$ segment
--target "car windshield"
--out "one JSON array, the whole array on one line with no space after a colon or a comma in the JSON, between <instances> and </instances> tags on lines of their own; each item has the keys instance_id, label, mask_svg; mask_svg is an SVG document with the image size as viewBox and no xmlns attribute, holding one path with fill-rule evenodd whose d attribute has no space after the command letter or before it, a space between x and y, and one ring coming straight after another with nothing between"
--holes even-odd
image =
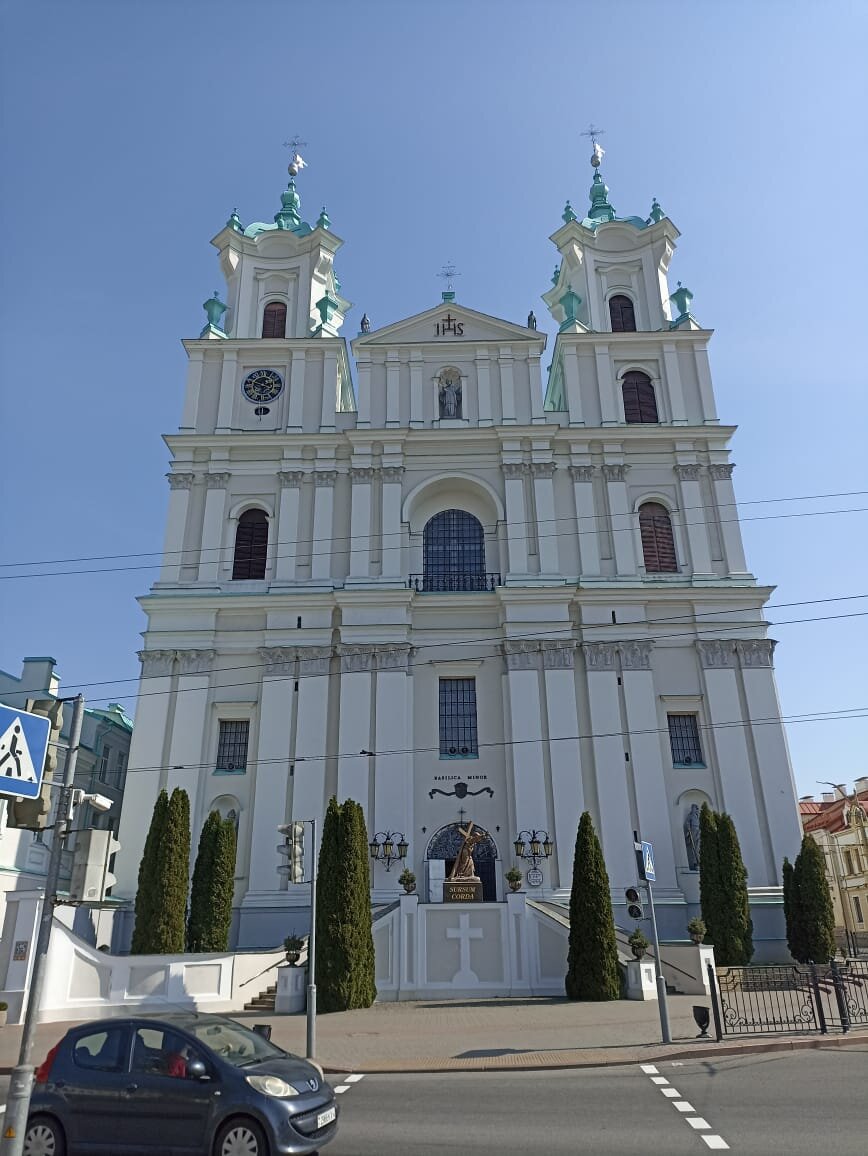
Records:
<instances>
[{"instance_id":1,"label":"car windshield","mask_svg":"<svg viewBox=\"0 0 868 1156\"><path fill-rule=\"evenodd\" d=\"M267 1059L283 1057L286 1053L269 1042L263 1036L229 1020L204 1020L189 1026L188 1030L205 1046L226 1061L235 1066L242 1067Z\"/></svg>"}]
</instances>

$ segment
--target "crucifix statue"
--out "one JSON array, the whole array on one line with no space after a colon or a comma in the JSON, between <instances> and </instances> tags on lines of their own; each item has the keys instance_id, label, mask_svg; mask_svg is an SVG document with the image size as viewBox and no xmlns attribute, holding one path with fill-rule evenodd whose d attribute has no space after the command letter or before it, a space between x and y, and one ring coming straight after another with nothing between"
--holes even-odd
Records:
<instances>
[{"instance_id":1,"label":"crucifix statue","mask_svg":"<svg viewBox=\"0 0 868 1156\"><path fill-rule=\"evenodd\" d=\"M465 828L459 826L459 834L463 836L464 842L458 854L449 876L450 881L460 880L478 882L480 878L476 875L474 861L472 855L473 847L485 841L487 834L480 828L474 829L474 822L470 821Z\"/></svg>"}]
</instances>

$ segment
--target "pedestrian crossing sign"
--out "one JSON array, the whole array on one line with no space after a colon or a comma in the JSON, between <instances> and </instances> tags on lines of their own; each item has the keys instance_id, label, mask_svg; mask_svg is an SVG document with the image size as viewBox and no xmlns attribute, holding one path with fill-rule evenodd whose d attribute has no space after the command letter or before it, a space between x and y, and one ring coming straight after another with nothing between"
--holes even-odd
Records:
<instances>
[{"instance_id":1,"label":"pedestrian crossing sign","mask_svg":"<svg viewBox=\"0 0 868 1156\"><path fill-rule=\"evenodd\" d=\"M653 847L652 842L642 841L641 848L643 875L646 880L652 882L656 881L653 853Z\"/></svg>"},{"instance_id":2,"label":"pedestrian crossing sign","mask_svg":"<svg viewBox=\"0 0 868 1156\"><path fill-rule=\"evenodd\" d=\"M51 722L49 718L0 704L0 795L17 797L36 798L40 793L41 783L50 734Z\"/></svg>"}]
</instances>

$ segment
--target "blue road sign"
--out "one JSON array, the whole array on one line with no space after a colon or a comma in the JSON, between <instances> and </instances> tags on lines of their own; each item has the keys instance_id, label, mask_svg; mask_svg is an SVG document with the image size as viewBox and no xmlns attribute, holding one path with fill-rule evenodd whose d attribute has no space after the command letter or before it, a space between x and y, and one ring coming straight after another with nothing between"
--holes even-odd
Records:
<instances>
[{"instance_id":1,"label":"blue road sign","mask_svg":"<svg viewBox=\"0 0 868 1156\"><path fill-rule=\"evenodd\" d=\"M653 846L651 842L646 841L642 841L641 848L643 871L644 877L647 881L654 882L656 881L653 853Z\"/></svg>"},{"instance_id":2,"label":"blue road sign","mask_svg":"<svg viewBox=\"0 0 868 1156\"><path fill-rule=\"evenodd\" d=\"M39 796L52 722L48 718L0 704L0 795L33 798Z\"/></svg>"}]
</instances>

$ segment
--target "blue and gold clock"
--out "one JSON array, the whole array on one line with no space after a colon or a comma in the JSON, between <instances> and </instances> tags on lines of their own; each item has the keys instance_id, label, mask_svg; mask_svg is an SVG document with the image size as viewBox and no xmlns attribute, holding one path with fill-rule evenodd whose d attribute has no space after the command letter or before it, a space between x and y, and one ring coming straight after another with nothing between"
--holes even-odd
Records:
<instances>
[{"instance_id":1,"label":"blue and gold clock","mask_svg":"<svg viewBox=\"0 0 868 1156\"><path fill-rule=\"evenodd\" d=\"M283 389L284 383L280 373L270 369L258 369L249 373L245 378L242 384L242 391L247 399L251 402L258 405L272 402L279 396Z\"/></svg>"}]
</instances>

